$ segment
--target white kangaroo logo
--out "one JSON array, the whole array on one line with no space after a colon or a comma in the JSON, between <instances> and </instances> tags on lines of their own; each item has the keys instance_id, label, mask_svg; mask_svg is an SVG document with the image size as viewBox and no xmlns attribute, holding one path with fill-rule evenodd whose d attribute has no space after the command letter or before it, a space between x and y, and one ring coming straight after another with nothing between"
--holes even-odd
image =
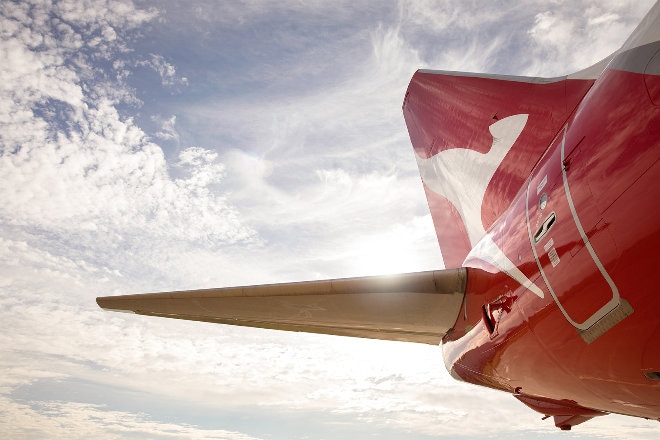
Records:
<instances>
[{"instance_id":1,"label":"white kangaroo logo","mask_svg":"<svg viewBox=\"0 0 660 440\"><path fill-rule=\"evenodd\" d=\"M528 119L528 114L518 114L499 120L488 128L494 140L490 149L486 154L465 148L456 148L442 151L427 160L416 155L418 165L423 182L434 192L450 201L459 213L465 226L472 249L466 259L478 258L491 264L504 272L541 298L544 296L543 291L526 277L508 258L485 231L481 219L481 209L486 190L495 172L521 133Z\"/></svg>"}]
</instances>

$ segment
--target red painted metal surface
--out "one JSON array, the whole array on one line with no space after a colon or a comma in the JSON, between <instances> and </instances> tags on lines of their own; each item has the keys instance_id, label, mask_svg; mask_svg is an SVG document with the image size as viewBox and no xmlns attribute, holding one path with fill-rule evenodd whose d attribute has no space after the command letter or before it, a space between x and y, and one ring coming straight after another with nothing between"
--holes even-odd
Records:
<instances>
[{"instance_id":1,"label":"red painted metal surface","mask_svg":"<svg viewBox=\"0 0 660 440\"><path fill-rule=\"evenodd\" d=\"M479 78L420 72L413 79L404 103L404 113L417 156L429 157L449 148L469 148L486 153L492 142L487 127L497 119L521 113L530 114L527 125L491 181L482 204L482 223L495 244L543 294L542 298L485 261L473 257L461 262L470 250L466 232L450 202L425 186L446 266L461 265L470 266L464 308L452 331L443 340L445 364L455 378L510 392L532 408L555 418L556 425L564 429L607 411L660 420L660 268L658 254L660 240L660 108L652 100L660 86L660 76L607 68L595 83L589 80L560 80L544 84L522 83L515 79ZM499 81L496 89L488 93L494 80Z\"/></svg>"},{"instance_id":2,"label":"red painted metal surface","mask_svg":"<svg viewBox=\"0 0 660 440\"><path fill-rule=\"evenodd\" d=\"M492 139L488 127L499 119L515 114L529 114L528 122L517 144L517 148L511 150L499 167L487 191L481 211L483 225L487 228L508 208L536 162L572 111L593 83L593 80L579 80L559 78L537 83L524 81L501 81L503 87L492 87L493 79L475 76L445 75L430 72L420 71L413 77L404 101L404 115L415 152L419 157L428 158L448 149L459 148L469 149L484 153L491 149ZM455 209L447 200L424 187L433 217L437 236L446 267L460 267L471 248L466 232L455 229L461 227L461 222Z\"/></svg>"}]
</instances>

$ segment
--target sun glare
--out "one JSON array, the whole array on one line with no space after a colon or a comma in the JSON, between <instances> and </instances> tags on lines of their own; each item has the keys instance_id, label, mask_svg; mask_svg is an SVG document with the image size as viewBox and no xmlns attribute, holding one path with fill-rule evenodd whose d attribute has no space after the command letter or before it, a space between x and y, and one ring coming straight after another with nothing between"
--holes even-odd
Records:
<instances>
[{"instance_id":1,"label":"sun glare","mask_svg":"<svg viewBox=\"0 0 660 440\"><path fill-rule=\"evenodd\" d=\"M402 273L418 270L422 263L417 253L411 243L406 242L401 238L389 234L362 241L356 244L353 250L356 262L355 266L357 273L365 275L378 275Z\"/></svg>"}]
</instances>

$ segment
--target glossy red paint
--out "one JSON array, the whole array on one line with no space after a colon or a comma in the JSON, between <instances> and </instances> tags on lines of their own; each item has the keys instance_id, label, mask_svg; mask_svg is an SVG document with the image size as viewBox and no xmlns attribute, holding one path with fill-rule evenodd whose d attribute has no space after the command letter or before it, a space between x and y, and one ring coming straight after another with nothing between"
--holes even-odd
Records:
<instances>
[{"instance_id":1,"label":"glossy red paint","mask_svg":"<svg viewBox=\"0 0 660 440\"><path fill-rule=\"evenodd\" d=\"M536 411L546 415L546 417L554 417L556 426L564 430L570 430L572 426L579 424L595 417L608 414L600 411L592 410L577 406L572 401L564 401L558 402L539 399L526 396L519 394L514 394L515 397L523 403Z\"/></svg>"},{"instance_id":2,"label":"glossy red paint","mask_svg":"<svg viewBox=\"0 0 660 440\"><path fill-rule=\"evenodd\" d=\"M626 68L628 61L615 59L596 81L561 79L535 83L513 77L471 77L453 73L419 72L413 77L404 104L404 114L417 156L431 157L449 148L467 148L486 153L493 142L487 128L499 119L521 113L530 114L526 126L492 178L482 204L482 224L497 247L543 293L542 298L473 253L460 216L449 200L425 187L446 267L469 267L464 307L452 331L443 340L444 361L454 378L510 392L533 409L555 418L555 424L565 430L605 411L660 420L660 294L660 258L660 108L656 99L660 76ZM660 49L655 42L646 59L624 53L618 56L633 58L636 65L648 66Z\"/></svg>"},{"instance_id":3,"label":"glossy red paint","mask_svg":"<svg viewBox=\"0 0 660 440\"><path fill-rule=\"evenodd\" d=\"M514 114L529 114L528 122L515 148L509 152L496 172L482 205L482 222L486 230L507 209L529 175L532 168L562 125L593 83L593 80L579 80L560 78L530 82L525 78L505 77L467 77L457 74L426 71L420 71L415 74L409 86L404 103L404 115L415 152L419 157L428 158L451 148L465 148L484 153L491 149L492 139L488 127L498 120ZM460 267L472 247L464 230L456 230L463 227L454 207L443 198L424 187L433 217L439 243L446 267ZM498 86L492 86L496 79Z\"/></svg>"}]
</instances>

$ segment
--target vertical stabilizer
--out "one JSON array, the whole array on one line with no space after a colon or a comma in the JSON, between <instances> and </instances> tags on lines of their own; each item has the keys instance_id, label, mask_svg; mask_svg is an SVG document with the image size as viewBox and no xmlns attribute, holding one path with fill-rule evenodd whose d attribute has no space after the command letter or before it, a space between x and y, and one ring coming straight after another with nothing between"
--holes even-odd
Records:
<instances>
[{"instance_id":1,"label":"vertical stabilizer","mask_svg":"<svg viewBox=\"0 0 660 440\"><path fill-rule=\"evenodd\" d=\"M449 268L460 267L468 253L492 224L510 204L536 162L594 81L587 79L569 79L565 77L548 79L523 77L469 74L456 72L418 71L411 80L403 105L403 112L415 152L445 265Z\"/></svg>"}]
</instances>

